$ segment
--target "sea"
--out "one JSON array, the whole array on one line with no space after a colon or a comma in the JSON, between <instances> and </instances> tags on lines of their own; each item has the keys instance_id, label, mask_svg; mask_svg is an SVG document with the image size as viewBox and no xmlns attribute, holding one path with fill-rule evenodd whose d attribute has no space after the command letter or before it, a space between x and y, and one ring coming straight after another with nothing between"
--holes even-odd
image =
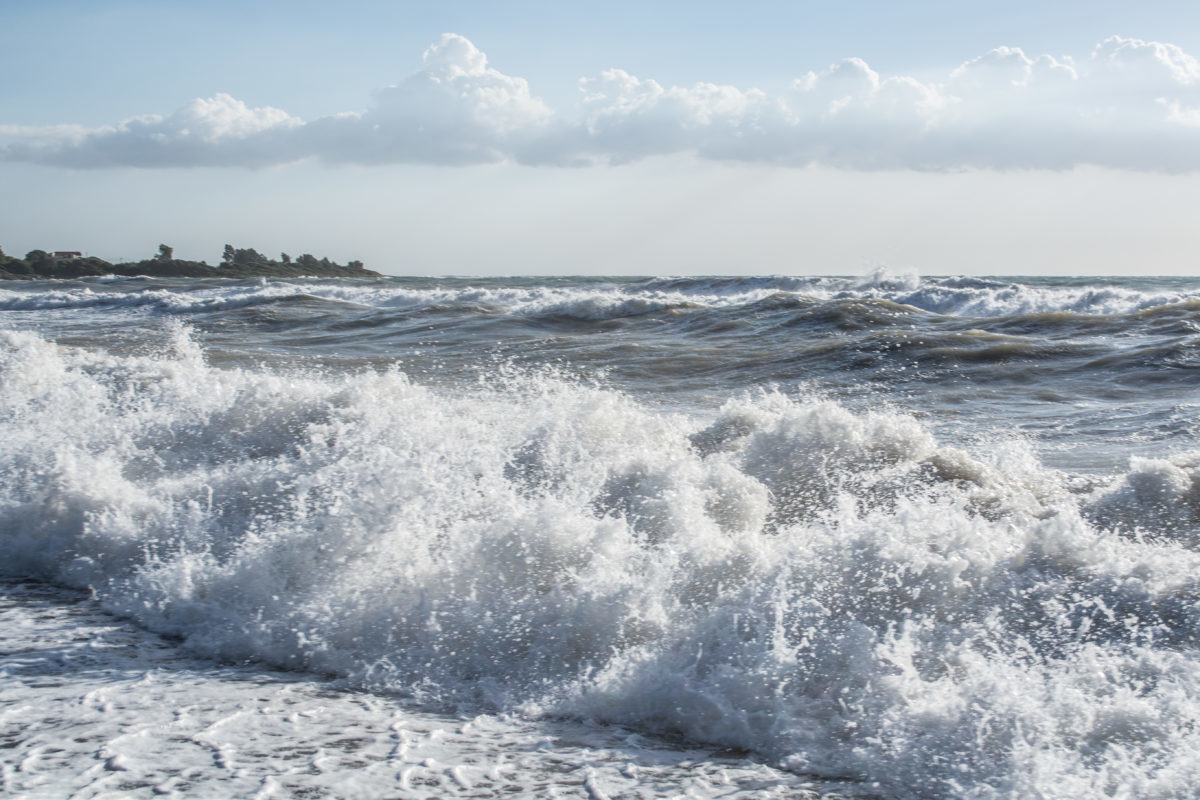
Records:
<instances>
[{"instance_id":1,"label":"sea","mask_svg":"<svg viewBox=\"0 0 1200 800\"><path fill-rule=\"evenodd\" d=\"M0 283L0 794L10 797L509 798L1190 798L1200 795L1200 278L927 277L883 269L858 277L576 277L191 280L112 278Z\"/></svg>"}]
</instances>

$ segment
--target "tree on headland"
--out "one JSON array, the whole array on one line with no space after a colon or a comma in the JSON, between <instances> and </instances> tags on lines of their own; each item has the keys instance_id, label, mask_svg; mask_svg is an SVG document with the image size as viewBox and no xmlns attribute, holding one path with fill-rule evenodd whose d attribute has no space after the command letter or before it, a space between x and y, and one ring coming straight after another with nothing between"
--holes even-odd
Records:
<instances>
[{"instance_id":1,"label":"tree on headland","mask_svg":"<svg viewBox=\"0 0 1200 800\"><path fill-rule=\"evenodd\" d=\"M36 270L43 269L52 268L55 262L53 258L45 250L35 249L30 251L25 255L24 260L30 267Z\"/></svg>"},{"instance_id":2,"label":"tree on headland","mask_svg":"<svg viewBox=\"0 0 1200 800\"><path fill-rule=\"evenodd\" d=\"M7 271L13 271L22 272L28 269L27 265L21 260L4 253L2 248L0 248L0 269Z\"/></svg>"},{"instance_id":3,"label":"tree on headland","mask_svg":"<svg viewBox=\"0 0 1200 800\"><path fill-rule=\"evenodd\" d=\"M269 259L261 254L254 248L238 248L234 250L233 264L243 266L264 265L269 263Z\"/></svg>"},{"instance_id":4,"label":"tree on headland","mask_svg":"<svg viewBox=\"0 0 1200 800\"><path fill-rule=\"evenodd\" d=\"M201 261L176 259L173 248L165 243L158 246L158 251L154 256L135 262L111 263L100 258L76 256L56 259L52 253L38 249L29 251L23 259L13 258L0 250L0 279L26 279L37 278L52 279L96 277L106 275L140 276L174 278L317 277L373 277L379 274L365 268L361 261L352 261L344 266L326 257L318 258L306 253L293 260L287 253L280 253L279 261L271 259L252 248L238 248L230 244L225 245L219 269Z\"/></svg>"}]
</instances>

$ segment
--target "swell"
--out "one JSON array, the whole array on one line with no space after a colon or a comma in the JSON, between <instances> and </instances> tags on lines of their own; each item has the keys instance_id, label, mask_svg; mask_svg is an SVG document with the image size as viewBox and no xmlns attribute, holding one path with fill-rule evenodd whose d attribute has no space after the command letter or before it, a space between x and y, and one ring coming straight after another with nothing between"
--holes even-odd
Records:
<instances>
[{"instance_id":1,"label":"swell","mask_svg":"<svg viewBox=\"0 0 1200 800\"><path fill-rule=\"evenodd\" d=\"M995 413L1018 416L1022 428L1056 442L1066 439L1064 419L1081 435L1117 442L1167 440L1189 427L1200 348L1195 281L1152 279L1108 281L895 278L879 274L866 279L800 278L576 279L389 279L365 281L218 281L198 283L137 280L56 282L0 292L0 321L45 331L60 341L86 346L124 336L128 352L147 352L157 346L150 331L165 318L189 321L217 364L337 364L371 369L400 361L411 376L431 386L470 386L505 363L536 371L548 363L587 379L599 376L615 387L669 402L714 401L731 387L794 388L812 386L855 407L900 398L943 420ZM1108 315L1057 309L987 317L932 312L904 302L920 292L967 297L992 314L1039 297L1042 306L1071 305L1085 295L1112 304L1115 291L1124 295L1129 310ZM1117 401L1131 404L1132 412L1118 411ZM1133 430L1142 419L1153 420L1148 428Z\"/></svg>"},{"instance_id":2,"label":"swell","mask_svg":"<svg viewBox=\"0 0 1200 800\"><path fill-rule=\"evenodd\" d=\"M297 305L338 307L347 304L335 298L318 297L288 283L240 282L236 285L213 285L197 282L182 285L144 287L151 281L132 280L114 292L112 283L73 281L76 285L70 288L47 290L36 286L30 291L8 291L0 289L0 311L57 311L61 310L130 311L147 311L163 315L184 315L223 312L250 307L271 305L280 306ZM109 291L96 291L92 285L99 286Z\"/></svg>"},{"instance_id":3,"label":"swell","mask_svg":"<svg viewBox=\"0 0 1200 800\"><path fill-rule=\"evenodd\" d=\"M1200 288L1190 281L1115 279L1105 282L955 278L919 278L914 275L893 276L884 272L865 278L795 278L781 277L633 279L581 279L538 282L530 279L420 279L179 282L162 280L11 282L0 291L0 311L78 308L146 308L169 314L184 314L277 300L282 296L301 294L331 302L407 312L433 310L537 318L567 318L583 321L598 321L678 310L729 309L754 313L767 305L856 302L893 304L935 315L993 320L1021 317L1026 325L1054 324L1056 315L1068 320L1074 317L1131 317L1192 314L1200 305Z\"/></svg>"}]
</instances>

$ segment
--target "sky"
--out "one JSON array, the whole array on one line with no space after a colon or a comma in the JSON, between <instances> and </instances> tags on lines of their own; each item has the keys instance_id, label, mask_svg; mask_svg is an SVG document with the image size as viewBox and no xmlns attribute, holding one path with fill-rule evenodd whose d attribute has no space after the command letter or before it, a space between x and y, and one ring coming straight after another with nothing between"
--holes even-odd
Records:
<instances>
[{"instance_id":1,"label":"sky","mask_svg":"<svg viewBox=\"0 0 1200 800\"><path fill-rule=\"evenodd\" d=\"M114 261L151 257L164 242L180 257L218 262L224 245L362 261L385 274L861 274L881 267L920 274L1196 274L1200 238L1200 3L1108 2L659 2L655 3L274 1L0 0L0 248L19 256L32 249L84 251Z\"/></svg>"}]
</instances>

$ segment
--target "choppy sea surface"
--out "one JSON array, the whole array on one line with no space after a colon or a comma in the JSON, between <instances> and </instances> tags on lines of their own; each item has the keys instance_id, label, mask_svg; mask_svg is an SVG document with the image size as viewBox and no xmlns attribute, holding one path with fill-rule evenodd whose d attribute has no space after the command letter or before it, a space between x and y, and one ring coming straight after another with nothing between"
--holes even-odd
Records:
<instances>
[{"instance_id":1,"label":"choppy sea surface","mask_svg":"<svg viewBox=\"0 0 1200 800\"><path fill-rule=\"evenodd\" d=\"M373 280L185 281L120 278L0 284L0 715L0 790L20 796L120 796L564 797L1179 798L1200 795L1200 278L924 278L880 272L861 278L390 278Z\"/></svg>"}]
</instances>

